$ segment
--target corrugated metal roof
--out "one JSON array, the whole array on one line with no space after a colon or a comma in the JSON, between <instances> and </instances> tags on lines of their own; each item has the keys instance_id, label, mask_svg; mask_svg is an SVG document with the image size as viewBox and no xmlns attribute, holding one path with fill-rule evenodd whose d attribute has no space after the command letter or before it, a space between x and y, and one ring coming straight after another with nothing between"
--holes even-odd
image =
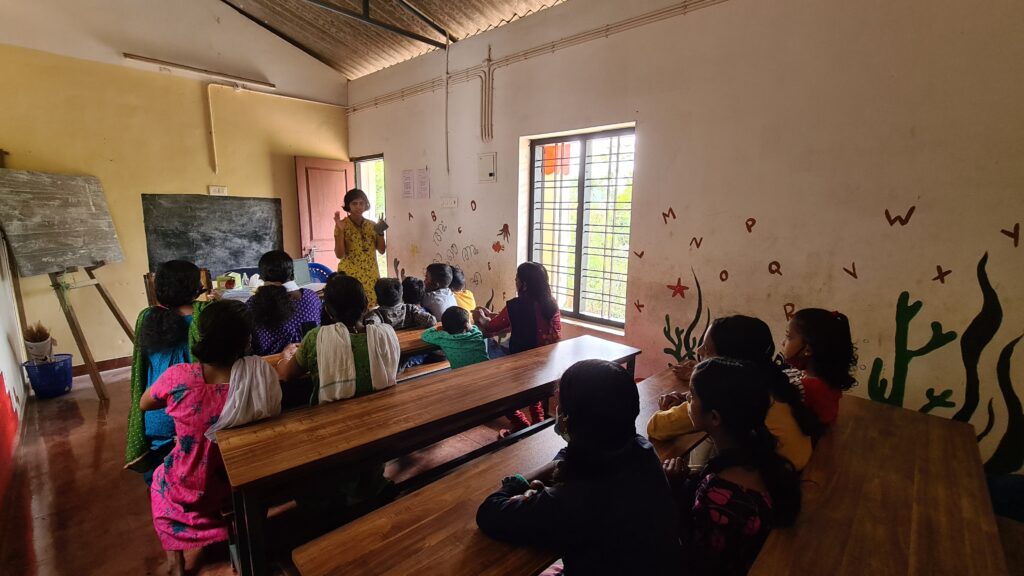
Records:
<instances>
[{"instance_id":1,"label":"corrugated metal roof","mask_svg":"<svg viewBox=\"0 0 1024 576\"><path fill-rule=\"evenodd\" d=\"M427 44L330 11L303 0L221 0L322 61L351 80L437 49ZM551 6L562 3L566 0L406 0L459 40L505 24ZM370 0L370 17L443 43L443 36L395 0ZM324 3L355 12L362 13L362 2L358 0L319 0Z\"/></svg>"}]
</instances>

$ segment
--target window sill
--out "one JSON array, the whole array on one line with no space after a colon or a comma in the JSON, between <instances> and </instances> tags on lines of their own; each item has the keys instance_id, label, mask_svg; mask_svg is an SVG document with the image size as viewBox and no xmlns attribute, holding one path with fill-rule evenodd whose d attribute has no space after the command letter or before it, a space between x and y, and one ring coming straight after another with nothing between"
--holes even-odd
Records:
<instances>
[{"instance_id":1,"label":"window sill","mask_svg":"<svg viewBox=\"0 0 1024 576\"><path fill-rule=\"evenodd\" d=\"M563 316L560 321L564 324L569 324L590 330L602 332L617 336L624 337L625 333L624 329L621 329L587 321Z\"/></svg>"}]
</instances>

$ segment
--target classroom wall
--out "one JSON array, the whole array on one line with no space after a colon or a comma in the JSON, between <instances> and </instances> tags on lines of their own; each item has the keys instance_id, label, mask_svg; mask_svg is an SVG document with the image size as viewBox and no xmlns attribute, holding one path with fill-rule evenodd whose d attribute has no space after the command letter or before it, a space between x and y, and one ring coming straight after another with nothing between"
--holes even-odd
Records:
<instances>
[{"instance_id":1,"label":"classroom wall","mask_svg":"<svg viewBox=\"0 0 1024 576\"><path fill-rule=\"evenodd\" d=\"M1017 397L1024 391L1023 352L1013 353L1024 328L1023 265L1018 226L1024 218L1024 66L1024 4L1011 0L973 3L929 1L729 0L554 52L547 51L495 71L493 142L481 141L479 81L452 84L447 105L450 175L446 170L444 89L353 113L349 120L352 155L385 154L392 228L389 251L412 274L435 258L463 264L481 304L494 289L496 305L514 294L513 276L522 237L520 137L635 121L638 155L634 185L626 340L643 349L638 371L648 375L692 351L708 317L747 312L767 320L781 343L789 310L812 306L849 313L859 356L856 395L971 422L982 436L980 447L991 472L1019 469L1024 461L1024 418ZM454 72L494 59L674 4L664 1L574 0L453 46L448 67ZM443 74L445 55L436 52L350 83L352 106ZM430 168L431 199L401 199L402 169ZM475 158L481 152L497 152L498 178L494 184L478 183ZM440 208L443 194L459 197L457 209ZM679 281L690 288L675 298L670 288ZM506 242L499 233L506 223L512 234Z\"/></svg>"},{"instance_id":2,"label":"classroom wall","mask_svg":"<svg viewBox=\"0 0 1024 576\"><path fill-rule=\"evenodd\" d=\"M141 200L141 194L205 194L207 185L226 185L231 196L282 198L285 249L298 256L299 244L294 156L348 159L346 117L340 107L213 86L208 89L205 82L0 45L0 61L7 90L0 90L0 147L8 151L7 168L95 176L101 180L126 260L103 267L97 274L131 322L146 303L142 276L148 269ZM71 298L97 361L131 355L131 344L93 288L72 291ZM52 328L60 352L71 352L82 361L46 276L22 279L22 290L28 322L41 321Z\"/></svg>"}]
</instances>

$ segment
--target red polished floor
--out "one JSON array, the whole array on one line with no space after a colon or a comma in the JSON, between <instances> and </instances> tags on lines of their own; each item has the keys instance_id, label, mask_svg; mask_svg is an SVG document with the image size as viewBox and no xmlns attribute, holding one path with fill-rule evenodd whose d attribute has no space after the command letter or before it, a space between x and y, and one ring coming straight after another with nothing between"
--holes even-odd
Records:
<instances>
[{"instance_id":1,"label":"red polished floor","mask_svg":"<svg viewBox=\"0 0 1024 576\"><path fill-rule=\"evenodd\" d=\"M148 489L139 474L122 470L128 404L129 368L104 373L111 402L101 405L86 377L76 378L72 392L62 397L41 401L31 398L26 408L21 443L17 450L12 488L0 514L0 574L76 576L85 574L114 575L163 574L165 557L151 523ZM480 427L389 464L386 475L399 481L494 440L500 421L489 427ZM291 529L302 522L290 505L274 510L268 526L270 555L276 573L291 574L295 572L289 561L290 549L302 542L288 541L286 536L303 530ZM232 574L225 546L186 555L191 574L213 575Z\"/></svg>"}]
</instances>

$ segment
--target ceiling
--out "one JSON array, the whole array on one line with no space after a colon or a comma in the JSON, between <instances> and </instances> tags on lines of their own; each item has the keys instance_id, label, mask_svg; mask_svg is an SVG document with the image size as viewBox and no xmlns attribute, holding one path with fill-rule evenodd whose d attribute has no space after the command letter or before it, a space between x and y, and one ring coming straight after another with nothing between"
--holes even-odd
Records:
<instances>
[{"instance_id":1,"label":"ceiling","mask_svg":"<svg viewBox=\"0 0 1024 576\"><path fill-rule=\"evenodd\" d=\"M433 50L437 47L331 10L335 8L360 16L364 14L364 0L220 0L252 20L339 72L349 79L355 79ZM543 9L561 3L566 0L369 0L369 17L385 25L399 28L443 45L446 37L425 20L430 20L444 30L456 41L502 25Z\"/></svg>"}]
</instances>

